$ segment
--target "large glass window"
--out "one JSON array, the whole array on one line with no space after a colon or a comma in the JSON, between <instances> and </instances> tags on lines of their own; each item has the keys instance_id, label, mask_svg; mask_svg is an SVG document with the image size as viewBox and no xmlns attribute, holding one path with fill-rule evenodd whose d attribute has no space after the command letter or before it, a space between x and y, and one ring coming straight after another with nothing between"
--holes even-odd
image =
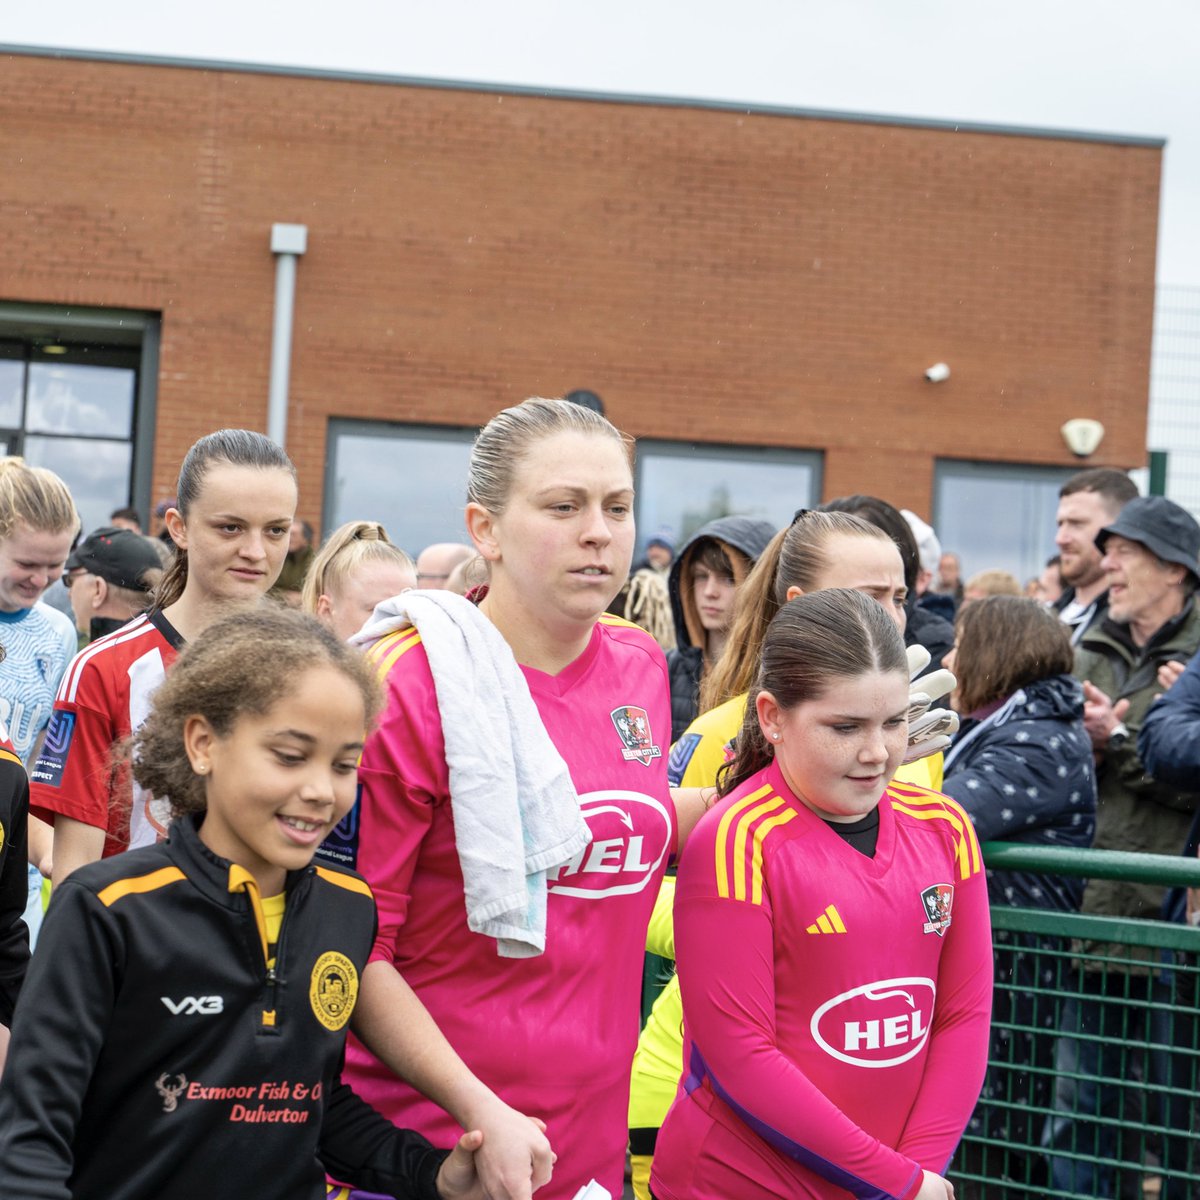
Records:
<instances>
[{"instance_id":1,"label":"large glass window","mask_svg":"<svg viewBox=\"0 0 1200 1200\"><path fill-rule=\"evenodd\" d=\"M154 403L157 372L158 320L151 314L123 310L0 303L0 452L23 456L29 464L53 469L70 487L86 531L107 523L112 510L132 504L144 511L148 503L152 464Z\"/></svg>"},{"instance_id":2,"label":"large glass window","mask_svg":"<svg viewBox=\"0 0 1200 1200\"><path fill-rule=\"evenodd\" d=\"M984 569L999 568L1010 572L1022 583L1040 573L1047 559L1056 553L1054 542L1059 488L1077 469L943 460L936 463L933 523L944 551L960 555L964 579Z\"/></svg>"},{"instance_id":3,"label":"large glass window","mask_svg":"<svg viewBox=\"0 0 1200 1200\"><path fill-rule=\"evenodd\" d=\"M373 520L383 523L392 541L414 556L433 542L467 542L464 519L467 467L474 429L335 420L331 422L324 505L324 530L327 534L349 520Z\"/></svg>"},{"instance_id":4,"label":"large glass window","mask_svg":"<svg viewBox=\"0 0 1200 1200\"><path fill-rule=\"evenodd\" d=\"M797 508L812 506L819 502L821 458L818 452L643 440L637 444L637 508L639 553L644 550L646 539L665 531L678 543L687 540L699 527L723 515L741 515L765 519L780 528L790 523Z\"/></svg>"}]
</instances>

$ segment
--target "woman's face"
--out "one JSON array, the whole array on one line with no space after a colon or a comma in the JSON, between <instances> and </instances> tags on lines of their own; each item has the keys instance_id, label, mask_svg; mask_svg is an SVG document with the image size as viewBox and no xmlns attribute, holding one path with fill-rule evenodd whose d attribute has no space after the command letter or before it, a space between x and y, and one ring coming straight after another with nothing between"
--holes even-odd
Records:
<instances>
[{"instance_id":1,"label":"woman's face","mask_svg":"<svg viewBox=\"0 0 1200 1200\"><path fill-rule=\"evenodd\" d=\"M531 446L517 465L508 504L501 514L485 514L474 529L478 548L491 565L491 591L525 607L531 620L566 636L575 636L580 627L592 624L614 598L628 575L635 540L632 475L622 445L606 435L564 431L546 437Z\"/></svg>"},{"instance_id":2,"label":"woman's face","mask_svg":"<svg viewBox=\"0 0 1200 1200\"><path fill-rule=\"evenodd\" d=\"M783 710L768 691L760 693L757 704L760 725L788 785L799 800L822 819L842 823L856 821L874 809L903 758L907 743L908 678L902 672L872 672L835 680L820 697Z\"/></svg>"},{"instance_id":3,"label":"woman's face","mask_svg":"<svg viewBox=\"0 0 1200 1200\"><path fill-rule=\"evenodd\" d=\"M32 529L19 520L8 537L0 539L0 611L12 613L31 608L50 585L61 577L74 537L74 530L52 533Z\"/></svg>"},{"instance_id":4,"label":"woman's face","mask_svg":"<svg viewBox=\"0 0 1200 1200\"><path fill-rule=\"evenodd\" d=\"M246 603L259 600L276 581L287 553L290 528L297 501L297 487L290 472L280 467L260 468L214 462L203 475L198 494L185 519L175 508L168 511L167 523L175 543L188 552L187 593L198 593L206 600Z\"/></svg>"},{"instance_id":5,"label":"woman's face","mask_svg":"<svg viewBox=\"0 0 1200 1200\"><path fill-rule=\"evenodd\" d=\"M415 571L401 563L382 560L364 562L329 592L318 597L316 615L326 623L339 640L345 641L358 632L371 617L377 604L417 585Z\"/></svg>"},{"instance_id":6,"label":"woman's face","mask_svg":"<svg viewBox=\"0 0 1200 1200\"><path fill-rule=\"evenodd\" d=\"M826 567L816 582L813 591L841 588L859 591L874 598L883 606L903 634L906 627L905 603L907 596L902 560L895 544L888 539L837 533L830 537L825 548ZM803 593L799 587L788 589L787 598L791 599Z\"/></svg>"}]
</instances>

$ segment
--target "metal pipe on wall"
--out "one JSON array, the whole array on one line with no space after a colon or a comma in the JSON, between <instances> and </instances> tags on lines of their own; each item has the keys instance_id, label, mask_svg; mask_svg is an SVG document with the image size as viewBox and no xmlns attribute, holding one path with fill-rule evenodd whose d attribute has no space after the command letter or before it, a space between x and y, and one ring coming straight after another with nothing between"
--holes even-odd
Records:
<instances>
[{"instance_id":1,"label":"metal pipe on wall","mask_svg":"<svg viewBox=\"0 0 1200 1200\"><path fill-rule=\"evenodd\" d=\"M286 448L289 379L297 260L307 250L307 227L303 225L277 223L272 225L271 248L276 257L275 299L268 404L267 434L282 448Z\"/></svg>"}]
</instances>

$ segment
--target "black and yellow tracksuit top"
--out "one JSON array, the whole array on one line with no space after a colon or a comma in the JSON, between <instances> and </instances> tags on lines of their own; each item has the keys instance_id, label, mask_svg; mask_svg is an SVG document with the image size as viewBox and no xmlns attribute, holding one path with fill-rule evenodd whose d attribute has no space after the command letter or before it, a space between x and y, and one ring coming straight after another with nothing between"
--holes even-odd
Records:
<instances>
[{"instance_id":1,"label":"black and yellow tracksuit top","mask_svg":"<svg viewBox=\"0 0 1200 1200\"><path fill-rule=\"evenodd\" d=\"M29 935L23 917L28 896L27 831L29 787L25 769L10 742L0 736L0 1025L9 1026L29 959Z\"/></svg>"},{"instance_id":2,"label":"black and yellow tracksuit top","mask_svg":"<svg viewBox=\"0 0 1200 1200\"><path fill-rule=\"evenodd\" d=\"M417 1134L399 1131L339 1081L346 1031L375 932L375 904L367 883L347 870L312 866L287 876L286 908L276 947L269 948L258 890L247 872L212 854L199 839L195 818L174 821L167 841L80 868L55 891L17 1010L8 1064L0 1088L0 1196L36 1200L191 1200L197 1198L324 1200L326 1171L366 1189L406 1197L436 1197L435 1175L445 1155Z\"/></svg>"}]
</instances>

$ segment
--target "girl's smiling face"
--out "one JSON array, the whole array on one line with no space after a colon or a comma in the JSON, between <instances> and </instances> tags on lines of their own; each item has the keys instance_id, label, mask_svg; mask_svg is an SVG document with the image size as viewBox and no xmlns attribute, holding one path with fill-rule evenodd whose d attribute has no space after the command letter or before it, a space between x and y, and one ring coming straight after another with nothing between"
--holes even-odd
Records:
<instances>
[{"instance_id":1,"label":"girl's smiling face","mask_svg":"<svg viewBox=\"0 0 1200 1200\"><path fill-rule=\"evenodd\" d=\"M219 735L203 716L188 717L184 729L185 746L194 771L206 778L206 813L200 831L201 840L216 854L249 870L265 896L282 892L287 871L305 868L322 840L351 808L356 794L357 765L366 730L363 695L351 679L331 666L321 665L303 671L282 698L263 714L243 713L228 732Z\"/></svg>"},{"instance_id":2,"label":"girl's smiling face","mask_svg":"<svg viewBox=\"0 0 1200 1200\"><path fill-rule=\"evenodd\" d=\"M843 823L857 820L873 811L903 758L907 742L908 679L899 672L872 672L834 680L821 696L784 710L769 691L760 692L756 702L760 726L790 789L803 804L823 819Z\"/></svg>"}]
</instances>

